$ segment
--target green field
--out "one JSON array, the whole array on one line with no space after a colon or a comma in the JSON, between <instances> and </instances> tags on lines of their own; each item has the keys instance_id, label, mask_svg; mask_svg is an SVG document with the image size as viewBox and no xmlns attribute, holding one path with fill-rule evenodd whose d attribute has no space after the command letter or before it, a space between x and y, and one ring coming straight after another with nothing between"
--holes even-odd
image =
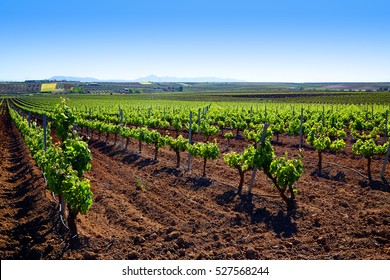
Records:
<instances>
[{"instance_id":1,"label":"green field","mask_svg":"<svg viewBox=\"0 0 390 280\"><path fill-rule=\"evenodd\" d=\"M261 103L265 102L288 103L321 103L344 104L390 104L390 83L149 83L87 83L76 82L57 84L62 89L63 93L74 94L69 88L74 88L73 92L79 92L86 93L84 100L95 99L96 95L103 96L110 95L114 102L123 102L123 100L167 100L171 103L175 101L228 102ZM46 85L54 85L47 82L42 83L42 91L40 81L36 83L0 83L0 95L7 96L19 96L40 94L39 91L52 92L54 87L47 88Z\"/></svg>"},{"instance_id":2,"label":"green field","mask_svg":"<svg viewBox=\"0 0 390 280\"><path fill-rule=\"evenodd\" d=\"M60 97L66 97L70 99L70 104L77 106L113 106L129 104L152 105L184 105L193 104L193 102L199 102L203 104L216 103L224 102L245 105L278 103L279 104L303 103L308 104L374 104L383 105L390 104L390 92L386 91L363 92L345 92L335 91L331 92L317 91L286 91L284 92L262 92L252 93L244 92L240 93L226 92L217 92L213 93L207 92L182 92L131 94L83 94L79 95L73 94L51 95L52 94L29 95L24 95L22 99L29 100L39 100L39 103L44 104L48 102L51 103L55 100L59 100ZM16 95L7 95L9 97Z\"/></svg>"}]
</instances>

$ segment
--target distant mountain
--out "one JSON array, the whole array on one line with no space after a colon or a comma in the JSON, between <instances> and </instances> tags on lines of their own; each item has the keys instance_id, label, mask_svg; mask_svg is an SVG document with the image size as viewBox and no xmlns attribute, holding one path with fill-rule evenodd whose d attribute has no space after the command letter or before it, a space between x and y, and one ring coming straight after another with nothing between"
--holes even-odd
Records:
<instances>
[{"instance_id":1,"label":"distant mountain","mask_svg":"<svg viewBox=\"0 0 390 280\"><path fill-rule=\"evenodd\" d=\"M246 81L227 78L207 77L182 78L167 76L161 77L154 75L150 75L148 76L139 78L135 80L132 81L137 82L148 82L146 81L155 82L174 82L178 83L183 82L244 82Z\"/></svg>"},{"instance_id":2,"label":"distant mountain","mask_svg":"<svg viewBox=\"0 0 390 280\"><path fill-rule=\"evenodd\" d=\"M48 79L51 80L63 81L61 80L69 81L92 82L174 82L178 83L183 82L244 82L246 81L227 78L205 77L186 78L170 77L169 76L161 77L154 75L148 75L150 76L143 77L133 80L102 80L90 77L84 77L62 76L54 76Z\"/></svg>"},{"instance_id":3,"label":"distant mountain","mask_svg":"<svg viewBox=\"0 0 390 280\"><path fill-rule=\"evenodd\" d=\"M49 80L66 81L72 81L89 82L98 82L101 81L95 78L87 77L82 77L64 76L54 76L50 78L49 79Z\"/></svg>"}]
</instances>

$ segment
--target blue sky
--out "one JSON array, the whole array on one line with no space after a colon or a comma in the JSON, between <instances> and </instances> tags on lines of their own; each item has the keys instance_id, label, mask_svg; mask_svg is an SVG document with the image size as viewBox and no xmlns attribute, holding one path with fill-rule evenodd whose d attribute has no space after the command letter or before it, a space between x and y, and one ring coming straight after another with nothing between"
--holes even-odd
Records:
<instances>
[{"instance_id":1,"label":"blue sky","mask_svg":"<svg viewBox=\"0 0 390 280\"><path fill-rule=\"evenodd\" d=\"M185 1L125 1L121 0L101 1L64 0L52 1L33 1L1 0L0 8L0 80L44 79L56 75L91 77L102 79L132 79L153 74L160 76L233 78L242 80L265 82L390 81L390 1L369 0L365 1L322 0L314 1L284 1L280 0L236 1L189 0Z\"/></svg>"}]
</instances>

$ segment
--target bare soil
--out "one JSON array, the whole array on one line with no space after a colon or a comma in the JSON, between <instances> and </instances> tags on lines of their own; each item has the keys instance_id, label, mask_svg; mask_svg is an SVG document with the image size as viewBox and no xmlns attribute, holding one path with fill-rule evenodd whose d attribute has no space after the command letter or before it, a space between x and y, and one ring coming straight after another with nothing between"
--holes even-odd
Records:
<instances>
[{"instance_id":1,"label":"bare soil","mask_svg":"<svg viewBox=\"0 0 390 280\"><path fill-rule=\"evenodd\" d=\"M207 162L207 176L202 178L202 159L192 158L192 172L187 171L187 153L182 154L181 168L175 169L176 160L175 153L167 148L160 149L157 162L153 160L155 148L143 145L141 154L138 153L138 143L133 141L126 150L120 147L120 140L115 146L111 137L107 143L98 139L95 133L88 142L93 155L92 170L85 175L91 180L91 187L94 194L94 203L87 215L80 215L78 219L81 247L73 250L68 245L68 233L60 231L56 203L47 189L39 169L35 164L7 112L1 114L0 135L1 158L0 191L0 259L268 259L390 259L390 199L389 186L378 180L383 158L374 158L372 167L374 182L368 183L366 177L366 159L351 155L351 144L348 140L346 152L341 154L324 153L323 160L352 168L357 171L325 163L322 175L317 173L317 154L305 145L302 153L305 172L296 184L298 209L289 212L272 185L261 172L257 173L252 196L236 196L239 174L223 162L223 153L227 151L226 141L219 136L221 154L218 160ZM298 138L281 134L279 143L274 143L277 156L287 152L292 156L299 154ZM249 143L242 139L232 139L229 150L241 151ZM252 174L247 172L245 190ZM385 177L390 178L388 170Z\"/></svg>"},{"instance_id":2,"label":"bare soil","mask_svg":"<svg viewBox=\"0 0 390 280\"><path fill-rule=\"evenodd\" d=\"M42 174L40 170L36 165L23 141L17 129L12 122L8 113L0 109L1 112L0 117L0 255L1 259L56 259L61 258L61 246L58 244L64 244L64 239L56 233L56 224L58 219L56 205L50 193L46 188Z\"/></svg>"}]
</instances>

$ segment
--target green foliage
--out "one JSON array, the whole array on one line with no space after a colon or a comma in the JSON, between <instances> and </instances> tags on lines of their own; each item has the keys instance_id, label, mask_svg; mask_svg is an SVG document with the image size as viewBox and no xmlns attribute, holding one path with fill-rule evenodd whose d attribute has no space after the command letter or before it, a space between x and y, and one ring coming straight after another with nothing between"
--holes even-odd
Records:
<instances>
[{"instance_id":1,"label":"green foliage","mask_svg":"<svg viewBox=\"0 0 390 280\"><path fill-rule=\"evenodd\" d=\"M233 137L233 133L232 132L228 132L224 134L224 138L227 139L232 139Z\"/></svg>"},{"instance_id":2,"label":"green foliage","mask_svg":"<svg viewBox=\"0 0 390 280\"><path fill-rule=\"evenodd\" d=\"M331 145L330 146L330 150L337 151L341 151L345 150L346 146L346 144L344 140L339 140L341 139L332 141Z\"/></svg>"},{"instance_id":3,"label":"green foliage","mask_svg":"<svg viewBox=\"0 0 390 280\"><path fill-rule=\"evenodd\" d=\"M145 127L138 127L140 128L136 128L133 135L134 138L139 140L140 141L145 143L148 144L152 143L152 139L150 137L149 130Z\"/></svg>"},{"instance_id":4,"label":"green foliage","mask_svg":"<svg viewBox=\"0 0 390 280\"><path fill-rule=\"evenodd\" d=\"M157 128L155 127L160 127L161 122L160 119L159 119L155 117L152 117L148 119L147 123L148 127Z\"/></svg>"},{"instance_id":5,"label":"green foliage","mask_svg":"<svg viewBox=\"0 0 390 280\"><path fill-rule=\"evenodd\" d=\"M330 127L327 132L328 136L332 138L345 138L347 135L344 129L338 129L335 127Z\"/></svg>"},{"instance_id":6,"label":"green foliage","mask_svg":"<svg viewBox=\"0 0 390 280\"><path fill-rule=\"evenodd\" d=\"M253 130L251 130L245 129L244 132L245 137L250 141L255 143L259 141L259 137L257 132Z\"/></svg>"},{"instance_id":7,"label":"green foliage","mask_svg":"<svg viewBox=\"0 0 390 280\"><path fill-rule=\"evenodd\" d=\"M363 131L359 131L354 129L351 129L351 135L356 138L364 141L372 139L377 139L380 137L380 133L379 128L376 127L371 130L367 132Z\"/></svg>"},{"instance_id":8,"label":"green foliage","mask_svg":"<svg viewBox=\"0 0 390 280\"><path fill-rule=\"evenodd\" d=\"M250 130L248 129L244 130L244 134L247 139L253 143L254 143L255 147L257 147L257 143L259 143L262 139L263 134L264 130L264 125L262 124L258 125L256 125ZM265 139L270 140L271 140L273 133L270 127L268 127L266 132Z\"/></svg>"},{"instance_id":9,"label":"green foliage","mask_svg":"<svg viewBox=\"0 0 390 280\"><path fill-rule=\"evenodd\" d=\"M330 148L331 142L330 138L326 136L321 135L317 137L311 142L311 143L313 147L314 147L316 151L321 152L325 151L326 149Z\"/></svg>"},{"instance_id":10,"label":"green foliage","mask_svg":"<svg viewBox=\"0 0 390 280\"><path fill-rule=\"evenodd\" d=\"M319 104L331 100L351 100L350 95L343 95L338 92L336 96L326 96L322 94L315 98L320 103L296 106L294 112L294 107L289 104L276 104L268 101L266 106L262 103L256 103L255 99L245 102L241 96L241 103L216 103L202 115L202 125L205 131L205 127L218 127L221 131L232 128L243 131L247 138L258 145L261 137L261 126L265 119L270 123L270 128L277 134L281 132L287 132L291 135L298 135L300 131L299 107L304 108L303 127L307 142L315 148L319 154L329 150L338 151L345 149L345 138L347 134L364 141L372 139L377 143L386 130L388 131L390 127L385 121L387 107L373 105L372 110L365 105L327 105ZM172 100L176 100L177 95L165 95L160 97L171 100L162 100L156 95L130 96L118 96L114 99L109 96L96 95L71 96L74 108L70 111L78 118L79 127L86 127L103 132L103 128L111 134L115 133L113 127L106 127L106 123L114 126L118 124L118 103L120 103L124 113L126 125L137 127L141 126L156 127L160 131L172 126L179 132L184 126L188 131L189 125L189 111L195 112L200 108L205 108L205 102L187 102L183 101L173 104ZM38 114L45 112L53 114L53 104L59 100L57 96L37 96L31 97L26 96L13 99L14 104L23 109ZM274 177L275 175L269 171L272 163L276 158L271 147L268 146L268 135L265 145L257 150L253 158L256 158L257 165ZM390 94L374 93L352 93L362 102L373 102L377 94L389 100ZM120 134L125 137L140 138L138 129L124 127ZM40 142L31 137L27 141L31 142L32 149L38 150L37 157L39 159ZM193 99L206 100L200 95L187 95L179 97L186 100ZM192 131L197 132L197 116L195 116ZM182 151L187 149L188 140L183 138L183 147ZM224 135L225 139L230 139L234 136L230 132ZM297 99L308 103L306 96ZM175 145L172 140L168 141L171 148ZM153 106L153 114L149 117L148 113ZM213 94L212 101L220 98ZM155 143L155 139L150 142Z\"/></svg>"},{"instance_id":11,"label":"green foliage","mask_svg":"<svg viewBox=\"0 0 390 280\"><path fill-rule=\"evenodd\" d=\"M253 165L264 172L267 177L271 180L278 191L281 197L286 203L289 209L295 207L295 197L293 184L298 181L303 171L303 167L301 158L291 160L287 160L287 156L276 158L273 147L272 147L269 134L272 136L271 130L267 129L267 136L264 141L260 143L260 144L254 152L248 152L248 156L253 158ZM288 188L290 194L289 198L285 193ZM252 164L248 164L248 168L252 166ZM251 163L250 159L245 161Z\"/></svg>"},{"instance_id":12,"label":"green foliage","mask_svg":"<svg viewBox=\"0 0 390 280\"><path fill-rule=\"evenodd\" d=\"M241 167L243 161L242 158L241 154L239 154L235 152L230 152L224 156L224 160L230 167L235 168Z\"/></svg>"},{"instance_id":13,"label":"green foliage","mask_svg":"<svg viewBox=\"0 0 390 280\"><path fill-rule=\"evenodd\" d=\"M202 157L208 160L211 159L217 159L219 154L219 148L217 144L208 142L207 143L199 142L188 146L188 150L193 156Z\"/></svg>"},{"instance_id":14,"label":"green foliage","mask_svg":"<svg viewBox=\"0 0 390 280\"><path fill-rule=\"evenodd\" d=\"M10 114L16 125L22 134L25 142L37 164L41 166L46 162L44 151L43 149L44 145L44 132L42 128L38 127L36 123L33 121L29 127L27 120L23 121L20 115L16 112L10 108L9 109ZM47 125L46 144L49 148L51 144L50 129L50 124Z\"/></svg>"},{"instance_id":15,"label":"green foliage","mask_svg":"<svg viewBox=\"0 0 390 280\"><path fill-rule=\"evenodd\" d=\"M124 126L121 132L121 136L125 138L131 137L132 136L134 132L131 128L125 127Z\"/></svg>"},{"instance_id":16,"label":"green foliage","mask_svg":"<svg viewBox=\"0 0 390 280\"><path fill-rule=\"evenodd\" d=\"M85 214L89 210L92 205L93 194L90 189L90 181L85 178L81 180L76 176L72 176L68 175L63 183L64 188L64 192L65 198L68 204L73 206L76 212L80 212L78 213Z\"/></svg>"},{"instance_id":17,"label":"green foliage","mask_svg":"<svg viewBox=\"0 0 390 280\"><path fill-rule=\"evenodd\" d=\"M207 160L214 159L214 160L218 158L219 152L219 148L217 144L218 143L214 143L206 142L208 143L199 142L193 145L188 145L188 150L190 154L196 157L203 157L204 161L203 170L203 176L207 175L206 174L206 164Z\"/></svg>"},{"instance_id":18,"label":"green foliage","mask_svg":"<svg viewBox=\"0 0 390 280\"><path fill-rule=\"evenodd\" d=\"M160 120L160 124L159 127L163 129L164 129L168 128L170 124L169 123L168 121L164 120Z\"/></svg>"},{"instance_id":19,"label":"green foliage","mask_svg":"<svg viewBox=\"0 0 390 280\"><path fill-rule=\"evenodd\" d=\"M167 145L172 148L172 149L176 151L183 152L187 150L187 148L188 140L183 137L183 136L180 135L176 138L174 138L169 136L167 139Z\"/></svg>"},{"instance_id":20,"label":"green foliage","mask_svg":"<svg viewBox=\"0 0 390 280\"><path fill-rule=\"evenodd\" d=\"M237 169L239 173L240 179L238 187L238 194L240 194L241 193L244 182L244 174L248 171L253 168L254 164L253 160L254 158L255 150L253 146L249 146L242 152L244 153L239 154L235 152L231 152L227 154L224 156L224 160L230 167L235 168Z\"/></svg>"},{"instance_id":21,"label":"green foliage","mask_svg":"<svg viewBox=\"0 0 390 280\"><path fill-rule=\"evenodd\" d=\"M210 136L218 134L220 131L221 130L217 127L212 125L210 125L206 122L203 122L200 127L200 128L202 132L205 136L207 140L208 140Z\"/></svg>"},{"instance_id":22,"label":"green foliage","mask_svg":"<svg viewBox=\"0 0 390 280\"><path fill-rule=\"evenodd\" d=\"M80 87L74 87L70 89L69 92L69 93L82 94L86 93L86 90L84 88Z\"/></svg>"},{"instance_id":23,"label":"green foliage","mask_svg":"<svg viewBox=\"0 0 390 280\"><path fill-rule=\"evenodd\" d=\"M192 123L192 127L191 128L193 133L198 133L199 129L198 124L196 123ZM187 128L186 126L187 131L189 131L189 123Z\"/></svg>"},{"instance_id":24,"label":"green foliage","mask_svg":"<svg viewBox=\"0 0 390 280\"><path fill-rule=\"evenodd\" d=\"M221 120L217 121L217 124L221 131L225 126L225 122Z\"/></svg>"},{"instance_id":25,"label":"green foliage","mask_svg":"<svg viewBox=\"0 0 390 280\"><path fill-rule=\"evenodd\" d=\"M111 133L116 135L121 134L123 127L120 125L114 125L114 126Z\"/></svg>"},{"instance_id":26,"label":"green foliage","mask_svg":"<svg viewBox=\"0 0 390 280\"><path fill-rule=\"evenodd\" d=\"M101 128L103 133L109 134L113 134L120 133L122 128L120 127L122 126L112 124L110 123L102 123Z\"/></svg>"},{"instance_id":27,"label":"green foliage","mask_svg":"<svg viewBox=\"0 0 390 280\"><path fill-rule=\"evenodd\" d=\"M265 173L266 172L269 172L270 166L275 156L273 147L272 146L269 140L264 141L266 142L260 144L258 148L257 147L256 152L254 155L254 164L259 170L263 169Z\"/></svg>"},{"instance_id":28,"label":"green foliage","mask_svg":"<svg viewBox=\"0 0 390 280\"><path fill-rule=\"evenodd\" d=\"M82 178L84 172L90 170L91 166L90 162L92 157L87 144L80 139L77 135L73 125L76 119L70 108L66 105L66 100L62 99L60 104L56 105L55 112L52 116L56 127L57 136L62 139L62 143L52 145L49 136L47 139L47 150L43 151L43 129L37 127L35 123L28 127L27 121L23 121L20 116L10 109L11 114L25 138L27 144L35 159L42 169L45 175L49 189L59 195L63 195L68 206L69 212L69 225L72 234L77 234L77 230L75 220L78 213L84 214L91 207L93 194L90 189L90 184L88 180ZM50 129L48 133L50 136Z\"/></svg>"},{"instance_id":29,"label":"green foliage","mask_svg":"<svg viewBox=\"0 0 390 280\"><path fill-rule=\"evenodd\" d=\"M192 133L197 133L198 131L198 126L197 124L193 122L191 128ZM186 122L184 123L185 129L188 133L189 132L189 128L190 124L189 122Z\"/></svg>"},{"instance_id":30,"label":"green foliage","mask_svg":"<svg viewBox=\"0 0 390 280\"><path fill-rule=\"evenodd\" d=\"M299 135L300 131L300 120L296 118L297 119L290 120L287 130L288 134L291 136L295 136Z\"/></svg>"},{"instance_id":31,"label":"green foliage","mask_svg":"<svg viewBox=\"0 0 390 280\"><path fill-rule=\"evenodd\" d=\"M346 144L343 139L337 139L338 136L345 136L346 134L344 129L336 130L333 128L326 127L321 124L314 124L309 130L307 134L307 141L318 153L318 172L321 173L322 171L322 153L328 150L337 151L341 151L345 150Z\"/></svg>"},{"instance_id":32,"label":"green foliage","mask_svg":"<svg viewBox=\"0 0 390 280\"><path fill-rule=\"evenodd\" d=\"M385 154L387 150L389 144L388 142L383 144L383 145L378 144L377 145L373 139L366 140L358 139L354 145L352 147L352 152L358 155L361 155L367 159L367 166L368 178L370 182L372 180L371 169L371 159L374 155L378 155Z\"/></svg>"},{"instance_id":33,"label":"green foliage","mask_svg":"<svg viewBox=\"0 0 390 280\"><path fill-rule=\"evenodd\" d=\"M172 124L173 128L177 131L180 131L182 128L182 123L180 119L181 118L175 117L173 120Z\"/></svg>"},{"instance_id":34,"label":"green foliage","mask_svg":"<svg viewBox=\"0 0 390 280\"><path fill-rule=\"evenodd\" d=\"M344 130L338 130L336 131L332 129L327 128L321 125L314 125L308 133L307 137L307 141L315 150L319 152L323 152L327 150L340 151L344 150L346 145L344 140L340 139L335 139L336 136L344 136L346 135Z\"/></svg>"},{"instance_id":35,"label":"green foliage","mask_svg":"<svg viewBox=\"0 0 390 280\"><path fill-rule=\"evenodd\" d=\"M142 179L143 178L137 177L135 181L136 188L137 190L141 190L143 191L147 190L148 186L147 185Z\"/></svg>"},{"instance_id":36,"label":"green foliage","mask_svg":"<svg viewBox=\"0 0 390 280\"><path fill-rule=\"evenodd\" d=\"M374 125L370 122L369 122L361 117L360 116L356 116L352 121L351 119L350 126L351 130L361 130L359 131L366 130L370 130L374 129Z\"/></svg>"},{"instance_id":37,"label":"green foliage","mask_svg":"<svg viewBox=\"0 0 390 280\"><path fill-rule=\"evenodd\" d=\"M242 171L244 172L249 170L253 168L254 166L254 155L256 151L253 146L248 146L241 154L234 152L227 153L224 157L224 160L230 167L234 168L238 168Z\"/></svg>"},{"instance_id":38,"label":"green foliage","mask_svg":"<svg viewBox=\"0 0 390 280\"><path fill-rule=\"evenodd\" d=\"M288 187L293 187L294 183L298 181L300 177L303 173L303 166L301 158L288 160L286 155L285 157L280 157L273 160L270 166L270 172L276 179L278 184L284 192Z\"/></svg>"},{"instance_id":39,"label":"green foliage","mask_svg":"<svg viewBox=\"0 0 390 280\"><path fill-rule=\"evenodd\" d=\"M74 125L76 122L76 118L71 109L67 104L67 100L65 98L61 98L61 99L60 103L55 106L55 108L54 113L52 117L54 124L56 128L56 134L60 139L65 140L71 137L77 133L74 129Z\"/></svg>"},{"instance_id":40,"label":"green foliage","mask_svg":"<svg viewBox=\"0 0 390 280\"><path fill-rule=\"evenodd\" d=\"M386 143L382 145L377 145L373 139L366 140L358 139L356 143L352 146L352 152L358 155L362 155L366 158L370 158L374 156L375 155L385 154L387 150L388 143Z\"/></svg>"},{"instance_id":41,"label":"green foliage","mask_svg":"<svg viewBox=\"0 0 390 280\"><path fill-rule=\"evenodd\" d=\"M161 134L157 131L153 130L149 132L149 138L152 144L153 143L156 147L160 148L165 146L167 142L167 138L161 136Z\"/></svg>"},{"instance_id":42,"label":"green foliage","mask_svg":"<svg viewBox=\"0 0 390 280\"><path fill-rule=\"evenodd\" d=\"M169 147L175 151L177 159L176 168L179 168L180 166L180 152L183 152L187 150L188 144L188 140L183 137L180 135L176 138L172 138L174 137L169 136L166 138L166 142Z\"/></svg>"},{"instance_id":43,"label":"green foliage","mask_svg":"<svg viewBox=\"0 0 390 280\"><path fill-rule=\"evenodd\" d=\"M44 169L45 174L48 182L52 182L54 191L59 194L63 194L68 205L72 212L74 217L79 213L84 213L92 206L92 193L90 190L90 185L88 180L82 179L83 173L91 169L91 164L92 156L87 144L78 137L73 125L76 119L73 113L66 103L66 99L62 99L60 104L56 105L53 118L56 128L57 134L63 141L60 147L56 145L48 149L47 153L48 157L47 164ZM115 131L115 126L110 125L106 127Z\"/></svg>"},{"instance_id":44,"label":"green foliage","mask_svg":"<svg viewBox=\"0 0 390 280\"><path fill-rule=\"evenodd\" d=\"M82 158L81 153L68 159L67 154L72 150L70 146L68 146L65 153L60 146L55 145L47 149L46 156L46 164L43 168L49 189L58 194L63 194L68 205L77 213L85 214L88 209L92 206L92 200L93 194L90 189L90 184L88 180L79 178L81 170L78 171L72 168L72 162L77 158ZM77 163L76 169L78 167L83 170L87 170L90 169L90 164L85 162L81 163Z\"/></svg>"},{"instance_id":45,"label":"green foliage","mask_svg":"<svg viewBox=\"0 0 390 280\"><path fill-rule=\"evenodd\" d=\"M63 194L66 189L63 183L67 176L75 176L76 172L72 168L70 164L65 160L64 153L60 146L58 144L48 148L45 154L46 161L44 166L41 166L44 172L46 179L48 187L52 191L57 194Z\"/></svg>"},{"instance_id":46,"label":"green foliage","mask_svg":"<svg viewBox=\"0 0 390 280\"><path fill-rule=\"evenodd\" d=\"M244 121L240 121L242 122L238 122L237 127L237 128L241 130L245 130L248 126L248 124Z\"/></svg>"},{"instance_id":47,"label":"green foliage","mask_svg":"<svg viewBox=\"0 0 390 280\"><path fill-rule=\"evenodd\" d=\"M276 133L283 133L285 131L285 127L283 122L278 120L276 120L271 126L271 130L275 132Z\"/></svg>"},{"instance_id":48,"label":"green foliage","mask_svg":"<svg viewBox=\"0 0 390 280\"><path fill-rule=\"evenodd\" d=\"M166 137L162 137L160 133L157 131L153 130L149 132L149 134L148 138L150 139L151 143L153 143L155 147L155 154L154 159L157 160L157 157L158 149L164 147L166 144L167 146L167 141L168 141Z\"/></svg>"},{"instance_id":49,"label":"green foliage","mask_svg":"<svg viewBox=\"0 0 390 280\"><path fill-rule=\"evenodd\" d=\"M84 172L91 170L91 164L92 156L87 143L83 141L78 137L68 139L64 141L64 147L65 145L64 154L66 160L72 167L76 171L79 178L81 178Z\"/></svg>"}]
</instances>

